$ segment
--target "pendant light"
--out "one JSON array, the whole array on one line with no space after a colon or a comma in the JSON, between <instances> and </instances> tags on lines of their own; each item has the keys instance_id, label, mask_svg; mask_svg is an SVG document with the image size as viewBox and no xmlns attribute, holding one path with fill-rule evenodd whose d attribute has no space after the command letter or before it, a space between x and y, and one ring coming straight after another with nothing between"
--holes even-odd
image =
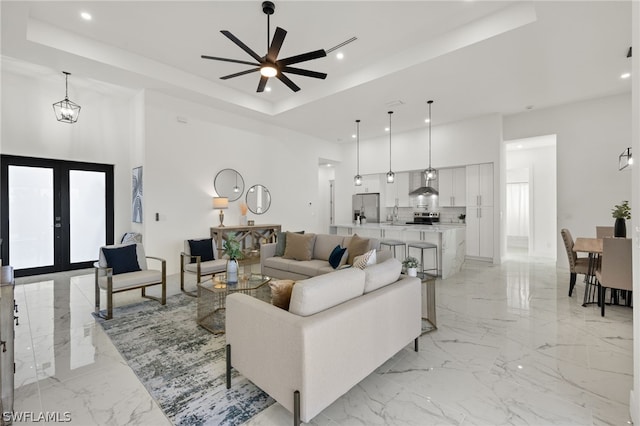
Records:
<instances>
[{"instance_id":1,"label":"pendant light","mask_svg":"<svg viewBox=\"0 0 640 426\"><path fill-rule=\"evenodd\" d=\"M432 168L431 163L431 125L432 127L431 120L431 111L432 105L434 101L432 100L427 101L429 118L428 135L429 143L428 147L429 157L429 163L428 167L424 172L425 177L427 182L437 179L437 170Z\"/></svg>"},{"instance_id":2,"label":"pendant light","mask_svg":"<svg viewBox=\"0 0 640 426\"><path fill-rule=\"evenodd\" d=\"M391 115L393 114L393 110L388 112L389 116L389 147L390 153L389 160L390 166L389 171L386 176L387 176L387 183L393 183L395 179L395 175L391 168L391 137L392 139L391 130Z\"/></svg>"},{"instance_id":3,"label":"pendant light","mask_svg":"<svg viewBox=\"0 0 640 426\"><path fill-rule=\"evenodd\" d=\"M354 178L354 182L355 186L361 186L362 184L362 177L359 172L359 128L360 120L358 119L359 120L355 120L356 124L356 128L357 150L357 172Z\"/></svg>"},{"instance_id":4,"label":"pendant light","mask_svg":"<svg viewBox=\"0 0 640 426\"><path fill-rule=\"evenodd\" d=\"M65 99L53 104L54 112L58 121L68 123L73 123L77 122L79 115L81 107L77 104L73 102L68 99L68 76L72 74L63 70L63 74L65 74Z\"/></svg>"}]
</instances>

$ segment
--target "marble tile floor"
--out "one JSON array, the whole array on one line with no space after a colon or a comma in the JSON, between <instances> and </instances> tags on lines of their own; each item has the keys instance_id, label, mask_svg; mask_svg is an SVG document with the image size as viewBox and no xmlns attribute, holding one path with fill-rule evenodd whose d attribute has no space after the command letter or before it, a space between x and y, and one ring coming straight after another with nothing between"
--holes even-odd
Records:
<instances>
[{"instance_id":1,"label":"marble tile floor","mask_svg":"<svg viewBox=\"0 0 640 426\"><path fill-rule=\"evenodd\" d=\"M466 262L461 273L437 283L438 330L420 337L420 353L415 353L409 345L315 418L311 424L321 425L624 425L629 423L628 403L633 374L632 349L632 309L619 306L608 307L604 319L596 306L581 307L583 285L579 282L573 297L567 298L568 271L558 269L548 260L515 256L499 266L480 262ZM18 279L16 289L20 325L16 328L16 412L68 412L73 425L163 425L169 422L90 314L93 309L93 271L84 271ZM249 421L250 425L289 425L293 418L277 402ZM115 306L140 301L139 291L117 294ZM179 292L178 276L168 278L169 295Z\"/></svg>"}]
</instances>

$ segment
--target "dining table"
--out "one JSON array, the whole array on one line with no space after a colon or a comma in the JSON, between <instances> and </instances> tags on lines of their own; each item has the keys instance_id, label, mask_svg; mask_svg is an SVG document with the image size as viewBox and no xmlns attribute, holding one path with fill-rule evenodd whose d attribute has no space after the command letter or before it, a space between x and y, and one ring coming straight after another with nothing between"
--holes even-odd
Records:
<instances>
[{"instance_id":1,"label":"dining table","mask_svg":"<svg viewBox=\"0 0 640 426\"><path fill-rule=\"evenodd\" d=\"M600 238L578 237L575 241L573 247L573 251L577 253L587 253L589 258L588 272L585 276L585 292L582 306L586 306L591 303L601 303L597 299L599 294L597 281L595 277L595 272L601 255L603 251L603 240Z\"/></svg>"}]
</instances>

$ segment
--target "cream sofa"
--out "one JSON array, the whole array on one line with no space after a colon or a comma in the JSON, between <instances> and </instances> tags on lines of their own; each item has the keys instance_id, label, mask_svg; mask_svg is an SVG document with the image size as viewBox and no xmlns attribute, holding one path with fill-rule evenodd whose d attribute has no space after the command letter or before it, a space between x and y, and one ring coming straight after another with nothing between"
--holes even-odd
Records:
<instances>
[{"instance_id":1,"label":"cream sofa","mask_svg":"<svg viewBox=\"0 0 640 426\"><path fill-rule=\"evenodd\" d=\"M329 234L316 234L313 249L312 259L303 261L290 259L286 259L280 256L275 256L276 252L276 243L269 243L261 245L260 250L260 254L261 270L262 274L279 279L288 279L299 280L336 271L328 262L329 257L333 249L338 245L347 248L352 237ZM377 253L377 262L381 262L391 257L391 252L387 250L380 251L380 243L378 239L373 238L369 238L369 250L376 249Z\"/></svg>"},{"instance_id":2,"label":"cream sofa","mask_svg":"<svg viewBox=\"0 0 640 426\"><path fill-rule=\"evenodd\" d=\"M309 421L399 351L414 340L414 351L418 350L418 338L421 332L421 284L419 279L400 276L401 264L394 258L364 269L349 268L297 282L294 286L288 311L244 294L229 295L226 300L227 388L231 387L231 371L232 367L267 393L294 415L294 425Z\"/></svg>"}]
</instances>

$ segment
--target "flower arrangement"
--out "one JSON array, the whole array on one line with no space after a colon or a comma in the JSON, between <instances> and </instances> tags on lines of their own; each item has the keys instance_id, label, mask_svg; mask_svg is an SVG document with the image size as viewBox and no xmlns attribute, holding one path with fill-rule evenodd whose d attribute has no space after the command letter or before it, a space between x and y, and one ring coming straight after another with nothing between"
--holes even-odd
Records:
<instances>
[{"instance_id":1,"label":"flower arrangement","mask_svg":"<svg viewBox=\"0 0 640 426\"><path fill-rule=\"evenodd\" d=\"M417 268L419 265L417 258L409 256L410 257L406 257L402 262L402 264L405 268L409 269L410 268Z\"/></svg>"},{"instance_id":2,"label":"flower arrangement","mask_svg":"<svg viewBox=\"0 0 640 426\"><path fill-rule=\"evenodd\" d=\"M631 210L627 200L623 200L622 204L613 206L615 207L612 210L612 217L616 218L617 219L631 219L631 217L630 210Z\"/></svg>"},{"instance_id":3,"label":"flower arrangement","mask_svg":"<svg viewBox=\"0 0 640 426\"><path fill-rule=\"evenodd\" d=\"M238 242L234 234L230 234L224 242L223 245L223 254L227 255L231 260L236 260L244 257L243 251L242 253L240 242Z\"/></svg>"},{"instance_id":4,"label":"flower arrangement","mask_svg":"<svg viewBox=\"0 0 640 426\"><path fill-rule=\"evenodd\" d=\"M239 205L240 211L242 216L246 216L247 215L248 207L246 203L245 202L241 202Z\"/></svg>"}]
</instances>

